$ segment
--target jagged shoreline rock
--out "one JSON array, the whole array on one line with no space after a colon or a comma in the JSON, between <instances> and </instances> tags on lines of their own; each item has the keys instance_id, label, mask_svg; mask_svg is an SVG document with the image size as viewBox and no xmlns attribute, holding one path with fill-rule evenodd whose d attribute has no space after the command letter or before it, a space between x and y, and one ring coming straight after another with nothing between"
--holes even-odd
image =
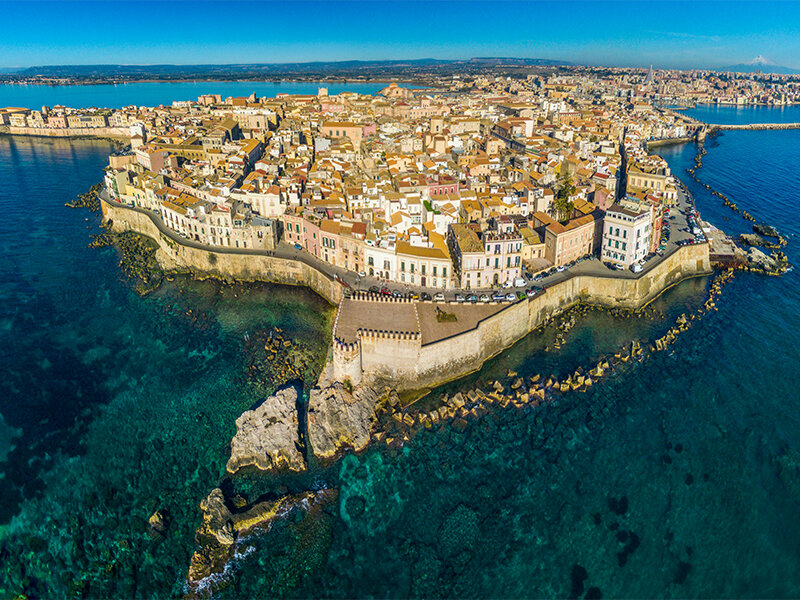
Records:
<instances>
[{"instance_id":1,"label":"jagged shoreline rock","mask_svg":"<svg viewBox=\"0 0 800 600\"><path fill-rule=\"evenodd\" d=\"M132 232L114 233L109 230L104 233L94 236L89 244L90 248L114 247L120 252L120 267L122 272L134 286L135 290L141 295L145 295L159 287L163 281L165 274L156 257L157 246L156 242L146 236Z\"/></svg>"},{"instance_id":2,"label":"jagged shoreline rock","mask_svg":"<svg viewBox=\"0 0 800 600\"><path fill-rule=\"evenodd\" d=\"M236 420L237 432L231 442L231 454L226 467L228 473L232 474L247 466L253 466L262 471L276 471L284 469L297 472L305 470L305 462L301 450L302 446L299 434L299 423L297 407L298 394L294 387L288 387L278 391L253 410L246 411Z\"/></svg>"},{"instance_id":3,"label":"jagged shoreline rock","mask_svg":"<svg viewBox=\"0 0 800 600\"><path fill-rule=\"evenodd\" d=\"M78 195L78 196L74 201L65 203L65 206L72 208L87 208L93 212L100 212L100 204L98 195L104 187L102 182L90 186L92 187L86 192Z\"/></svg>"},{"instance_id":4,"label":"jagged shoreline rock","mask_svg":"<svg viewBox=\"0 0 800 600\"><path fill-rule=\"evenodd\" d=\"M221 489L215 488L200 504L202 515L202 521L196 532L196 541L198 547L191 557L186 583L189 597L209 595L227 583L224 576L227 566L237 553L239 543L246 537L268 529L275 520L286 517L295 509L301 509L307 512L313 511L338 498L338 489L326 489L283 496L277 499L258 503L243 512L231 511Z\"/></svg>"},{"instance_id":5,"label":"jagged shoreline rock","mask_svg":"<svg viewBox=\"0 0 800 600\"><path fill-rule=\"evenodd\" d=\"M308 437L315 456L324 459L332 458L345 447L352 447L356 452L368 446L373 426L377 417L377 407L379 395L374 389L361 385L351 392L341 383L337 383L312 389L309 396L308 417Z\"/></svg>"}]
</instances>

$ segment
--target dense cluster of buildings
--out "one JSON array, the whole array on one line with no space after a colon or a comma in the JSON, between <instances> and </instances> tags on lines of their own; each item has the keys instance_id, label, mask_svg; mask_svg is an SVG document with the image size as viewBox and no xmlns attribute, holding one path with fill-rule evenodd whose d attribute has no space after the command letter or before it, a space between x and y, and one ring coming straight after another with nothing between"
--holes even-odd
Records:
<instances>
[{"instance_id":1,"label":"dense cluster of buildings","mask_svg":"<svg viewBox=\"0 0 800 600\"><path fill-rule=\"evenodd\" d=\"M646 98L655 81L644 75L630 88L614 74L605 78L564 75L521 79L498 77L472 82L471 92L418 93L393 83L376 96L345 93L331 97L323 87L316 95L279 95L275 98L206 96L166 106L76 112L62 107L32 111L9 109L4 118L44 127L75 123L127 128L132 146L111 156L104 176L107 193L121 202L158 213L168 227L190 240L222 248L273 249L281 242L300 248L326 263L390 282L435 288L486 288L513 282L526 270L535 273L598 252L603 260L628 267L659 248L663 216L676 199L676 183L664 159L647 153L645 142L654 138L684 136L689 122L672 112L655 108Z\"/></svg>"}]
</instances>

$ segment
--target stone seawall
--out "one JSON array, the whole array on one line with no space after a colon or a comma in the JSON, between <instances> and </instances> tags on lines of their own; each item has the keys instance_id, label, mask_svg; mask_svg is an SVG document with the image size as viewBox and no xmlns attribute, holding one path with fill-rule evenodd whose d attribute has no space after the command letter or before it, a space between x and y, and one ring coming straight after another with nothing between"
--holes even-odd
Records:
<instances>
[{"instance_id":1,"label":"stone seawall","mask_svg":"<svg viewBox=\"0 0 800 600\"><path fill-rule=\"evenodd\" d=\"M581 301L611 307L638 308L649 302L667 288L684 279L712 273L708 244L682 247L647 272L635 279L593 276L576 276L548 288L546 293L530 300L521 301L482 321L473 329L447 339L424 345L419 341L399 339L388 336L370 336L359 339L362 380L387 382L399 389L418 389L435 386L463 376L480 368L484 362L520 340L551 316ZM338 372L348 371L343 364ZM334 352L334 361L339 357Z\"/></svg>"},{"instance_id":2,"label":"stone seawall","mask_svg":"<svg viewBox=\"0 0 800 600\"><path fill-rule=\"evenodd\" d=\"M342 297L342 286L332 278L304 262L270 255L265 251L221 248L217 249L204 248L199 244L191 244L157 222L156 217L147 211L118 205L101 199L101 205L104 221L111 223L111 229L116 232L133 231L147 236L159 243L156 257L160 265L167 271L188 272L198 275L246 281L262 281L309 287L334 305L338 305Z\"/></svg>"},{"instance_id":3,"label":"stone seawall","mask_svg":"<svg viewBox=\"0 0 800 600\"><path fill-rule=\"evenodd\" d=\"M130 140L130 131L126 128L105 127L91 128L39 128L8 126L8 133L15 135L42 136L49 137L83 137L116 138Z\"/></svg>"},{"instance_id":4,"label":"stone seawall","mask_svg":"<svg viewBox=\"0 0 800 600\"><path fill-rule=\"evenodd\" d=\"M688 143L696 141L696 137L678 137L674 138L670 138L657 140L648 141L645 145L648 150L655 148L671 145L681 144Z\"/></svg>"},{"instance_id":5,"label":"stone seawall","mask_svg":"<svg viewBox=\"0 0 800 600\"><path fill-rule=\"evenodd\" d=\"M800 123L797 122L793 123L762 123L740 124L708 124L709 129L722 131L729 130L779 130L800 129Z\"/></svg>"},{"instance_id":6,"label":"stone seawall","mask_svg":"<svg viewBox=\"0 0 800 600\"><path fill-rule=\"evenodd\" d=\"M684 279L712 273L708 244L681 247L637 278L620 278L609 272L609 276L577 275L550 287L542 295L515 303L478 323L476 327L452 337L423 345L420 335L397 335L387 332L366 332L353 344L340 348L334 344L333 373L343 374L354 384L377 381L388 383L399 390L432 387L463 376L480 368L485 361L516 343L550 317L580 302L616 307L638 308L649 302L669 287ZM341 302L343 291L342 286L326 274L299 260L272 256L266 251L235 249L211 249L181 238L169 230L152 214L145 210L127 207L101 199L102 212L113 231L134 231L152 238L158 243L157 259L164 270L185 272L228 279L271 282L307 286L336 306ZM391 330L391 323L387 322L387 330Z\"/></svg>"}]
</instances>

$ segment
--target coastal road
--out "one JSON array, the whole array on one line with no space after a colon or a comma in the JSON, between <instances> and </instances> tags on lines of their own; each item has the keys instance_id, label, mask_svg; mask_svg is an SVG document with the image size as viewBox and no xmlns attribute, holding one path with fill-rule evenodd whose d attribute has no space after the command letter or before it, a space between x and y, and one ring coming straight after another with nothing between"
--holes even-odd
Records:
<instances>
[{"instance_id":1,"label":"coastal road","mask_svg":"<svg viewBox=\"0 0 800 600\"><path fill-rule=\"evenodd\" d=\"M425 292L431 295L443 291L447 300L454 300L456 294L491 294L498 290L508 292L526 288L494 288L463 290L458 289L444 290L437 288L426 288L394 282L388 282L369 276L361 277L356 273L329 264L317 258L305 250L299 250L292 245L285 242L279 242L273 251L256 249L233 248L214 246L187 239L166 226L160 216L155 212L141 208L128 206L110 198L104 189L100 194L102 199L117 206L124 207L149 216L161 233L178 243L211 252L250 255L263 255L296 260L307 264L332 278L336 278L343 282L353 291L366 291L373 286L383 287L403 293L420 293ZM567 270L544 277L541 281L529 283L527 287L533 284L546 288L557 284L575 275L589 275L612 278L635 279L642 276L678 249L677 241L695 238L688 230L686 210L694 205L689 195L679 185L677 203L669 220L671 235L663 256L655 256L646 262L642 272L637 274L627 269L621 271L609 269L597 257L593 257Z\"/></svg>"}]
</instances>

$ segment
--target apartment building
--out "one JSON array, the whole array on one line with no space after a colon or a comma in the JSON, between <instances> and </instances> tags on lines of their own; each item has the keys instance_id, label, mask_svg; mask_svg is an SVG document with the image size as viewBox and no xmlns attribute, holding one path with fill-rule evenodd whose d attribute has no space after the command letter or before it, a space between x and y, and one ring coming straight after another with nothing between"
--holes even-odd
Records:
<instances>
[{"instance_id":1,"label":"apartment building","mask_svg":"<svg viewBox=\"0 0 800 600\"><path fill-rule=\"evenodd\" d=\"M604 222L603 235L601 247L601 258L605 261L628 267L640 260L649 253L651 230L651 211L646 209L636 210L625 208L619 204L614 204L608 209Z\"/></svg>"}]
</instances>

